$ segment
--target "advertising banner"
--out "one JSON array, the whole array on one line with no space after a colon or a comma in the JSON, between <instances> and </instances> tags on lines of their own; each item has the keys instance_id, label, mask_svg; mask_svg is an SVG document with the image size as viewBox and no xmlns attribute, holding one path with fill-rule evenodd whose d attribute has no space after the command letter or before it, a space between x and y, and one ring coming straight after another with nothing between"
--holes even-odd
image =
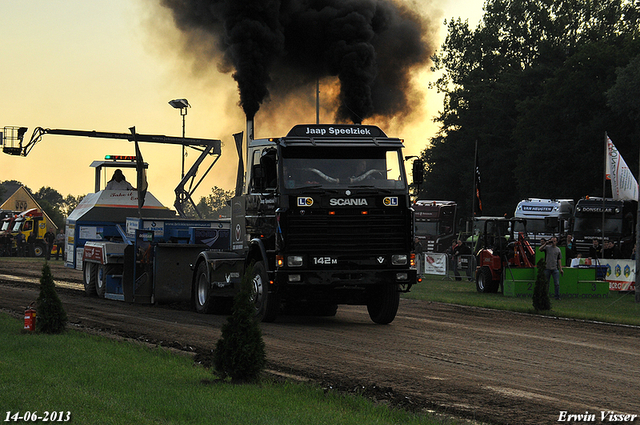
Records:
<instances>
[{"instance_id":1,"label":"advertising banner","mask_svg":"<svg viewBox=\"0 0 640 425\"><path fill-rule=\"evenodd\" d=\"M447 264L448 258L446 254L442 253L434 253L428 252L423 254L422 262L423 266L423 273L426 274L442 275L447 276Z\"/></svg>"},{"instance_id":2,"label":"advertising banner","mask_svg":"<svg viewBox=\"0 0 640 425\"><path fill-rule=\"evenodd\" d=\"M609 289L613 291L635 291L635 268L636 264L635 260L601 259L600 264L607 267L605 280L609 282Z\"/></svg>"}]
</instances>

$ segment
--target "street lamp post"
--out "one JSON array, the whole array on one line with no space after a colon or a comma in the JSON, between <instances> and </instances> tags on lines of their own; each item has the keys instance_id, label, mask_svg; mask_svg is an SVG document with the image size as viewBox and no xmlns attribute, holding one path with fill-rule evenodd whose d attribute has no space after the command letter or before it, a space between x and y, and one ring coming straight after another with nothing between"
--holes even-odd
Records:
<instances>
[{"instance_id":1,"label":"street lamp post","mask_svg":"<svg viewBox=\"0 0 640 425\"><path fill-rule=\"evenodd\" d=\"M185 138L185 118L187 114L187 108L191 107L187 99L175 99L168 102L171 106L175 108L180 110L180 114L182 117L182 137ZM181 178L184 178L184 165L185 151L185 147L183 144L182 149L181 172Z\"/></svg>"}]
</instances>

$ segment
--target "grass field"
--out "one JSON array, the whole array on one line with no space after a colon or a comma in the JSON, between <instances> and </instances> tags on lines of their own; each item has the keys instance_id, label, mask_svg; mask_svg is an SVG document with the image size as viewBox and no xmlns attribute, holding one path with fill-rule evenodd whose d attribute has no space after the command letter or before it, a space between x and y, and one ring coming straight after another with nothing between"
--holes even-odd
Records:
<instances>
[{"instance_id":1,"label":"grass field","mask_svg":"<svg viewBox=\"0 0 640 425\"><path fill-rule=\"evenodd\" d=\"M506 297L499 293L493 294L483 294L476 291L475 282L449 280L445 280L440 276L427 276L421 283L414 286L410 293L404 295L406 298L473 306L529 313L535 313L531 298ZM640 326L640 303L635 303L635 293L622 293L610 290L608 298L570 298L559 300L551 300L552 310L540 314L579 319L599 321Z\"/></svg>"},{"instance_id":2,"label":"grass field","mask_svg":"<svg viewBox=\"0 0 640 425\"><path fill-rule=\"evenodd\" d=\"M23 423L36 421L32 419L34 412L41 418L48 414L49 422L67 422L79 424L327 424L419 424L432 425L452 422L378 405L362 397L328 392L312 384L275 382L265 379L260 385L237 385L217 381L211 372L193 363L190 357L171 353L164 349L111 340L71 330L59 335L23 333L23 322L0 312L0 421ZM14 421L17 413L23 419ZM28 411L30 420L23 420Z\"/></svg>"}]
</instances>

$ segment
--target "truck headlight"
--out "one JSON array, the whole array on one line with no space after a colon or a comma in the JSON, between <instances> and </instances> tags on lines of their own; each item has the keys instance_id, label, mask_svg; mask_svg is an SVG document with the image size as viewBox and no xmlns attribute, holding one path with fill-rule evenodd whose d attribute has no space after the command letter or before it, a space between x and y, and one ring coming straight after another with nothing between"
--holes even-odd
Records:
<instances>
[{"instance_id":1,"label":"truck headlight","mask_svg":"<svg viewBox=\"0 0 640 425\"><path fill-rule=\"evenodd\" d=\"M301 267L303 264L303 257L298 255L292 255L287 257L287 266L290 267Z\"/></svg>"},{"instance_id":2,"label":"truck headlight","mask_svg":"<svg viewBox=\"0 0 640 425\"><path fill-rule=\"evenodd\" d=\"M392 255L392 265L404 265L408 264L408 256L405 254L400 254L398 255Z\"/></svg>"}]
</instances>

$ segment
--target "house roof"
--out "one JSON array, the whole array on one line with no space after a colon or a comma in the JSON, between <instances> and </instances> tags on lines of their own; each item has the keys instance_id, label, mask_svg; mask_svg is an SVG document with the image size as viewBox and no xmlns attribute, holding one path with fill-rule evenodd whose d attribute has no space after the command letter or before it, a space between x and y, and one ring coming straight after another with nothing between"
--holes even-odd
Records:
<instances>
[{"instance_id":1,"label":"house roof","mask_svg":"<svg viewBox=\"0 0 640 425\"><path fill-rule=\"evenodd\" d=\"M5 181L2 185L5 189L4 193L0 195L0 206L4 204L22 185L21 184L10 181Z\"/></svg>"}]
</instances>

